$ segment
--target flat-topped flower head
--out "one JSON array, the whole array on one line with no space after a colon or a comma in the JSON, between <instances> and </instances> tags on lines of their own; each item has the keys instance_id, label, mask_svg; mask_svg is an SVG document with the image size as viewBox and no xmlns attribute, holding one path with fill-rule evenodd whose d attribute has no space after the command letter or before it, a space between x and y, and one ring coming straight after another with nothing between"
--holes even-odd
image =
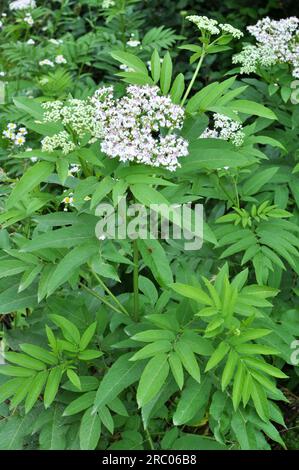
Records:
<instances>
[{"instance_id":1,"label":"flat-topped flower head","mask_svg":"<svg viewBox=\"0 0 299 470\"><path fill-rule=\"evenodd\" d=\"M268 68L276 64L289 64L292 68L292 73L294 77L298 78L299 62L299 19L294 17L278 20L273 20L267 17L255 23L257 24L246 28L256 40L256 45L248 45L238 54L234 56L233 63L241 65L240 73L251 73L257 71L259 67Z\"/></svg>"},{"instance_id":2,"label":"flat-topped flower head","mask_svg":"<svg viewBox=\"0 0 299 470\"><path fill-rule=\"evenodd\" d=\"M202 32L206 32L211 35L228 34L235 38L240 39L244 34L238 29L229 24L222 24L217 22L219 21L203 16L192 15L185 18L194 23Z\"/></svg>"},{"instance_id":3,"label":"flat-topped flower head","mask_svg":"<svg viewBox=\"0 0 299 470\"><path fill-rule=\"evenodd\" d=\"M10 11L17 10L34 9L36 6L36 1L34 0L14 0L16 1L12 1L9 5L9 9L12 10Z\"/></svg>"},{"instance_id":4,"label":"flat-topped flower head","mask_svg":"<svg viewBox=\"0 0 299 470\"><path fill-rule=\"evenodd\" d=\"M186 19L195 24L198 28L198 29L206 31L212 35L216 35L220 33L220 29L218 27L218 21L209 18L205 16L204 16L190 15L192 16L187 16Z\"/></svg>"},{"instance_id":5,"label":"flat-topped flower head","mask_svg":"<svg viewBox=\"0 0 299 470\"><path fill-rule=\"evenodd\" d=\"M242 129L242 124L234 120L227 116L218 113L214 113L213 118L214 124L212 128L208 128L201 134L200 138L213 138L220 139L232 142L236 146L241 146L243 143L245 135Z\"/></svg>"},{"instance_id":6,"label":"flat-topped flower head","mask_svg":"<svg viewBox=\"0 0 299 470\"><path fill-rule=\"evenodd\" d=\"M161 96L159 88L155 86L142 86L132 85L127 88L127 94L121 98L114 100L112 87L99 89L93 99L97 110L95 120L102 123L102 135L101 150L112 158L118 158L124 162L132 161L157 167L162 166L173 172L180 164L177 158L188 155L188 142L178 136L178 131L182 128L184 117L184 111L181 106L173 104L169 96Z\"/></svg>"}]
</instances>

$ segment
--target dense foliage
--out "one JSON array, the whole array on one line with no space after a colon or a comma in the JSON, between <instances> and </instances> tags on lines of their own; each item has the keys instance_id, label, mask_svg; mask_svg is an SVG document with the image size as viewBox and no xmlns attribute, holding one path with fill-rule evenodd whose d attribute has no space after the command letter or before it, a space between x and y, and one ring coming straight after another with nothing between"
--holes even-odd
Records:
<instances>
[{"instance_id":1,"label":"dense foliage","mask_svg":"<svg viewBox=\"0 0 299 470\"><path fill-rule=\"evenodd\" d=\"M60 0L19 0L2 2L0 9L0 132L0 449L102 449L265 450L298 447L297 426L299 334L298 304L299 240L299 152L299 19L291 16L289 2L257 2L218 1ZM185 240L159 231L158 236L132 236L145 231L140 221L135 225L133 216L155 205L156 214L181 230L189 227L187 217L178 217L164 208L187 205L193 223L200 203L203 209L203 244L187 250ZM127 226L129 231L123 238L99 230L102 207L118 211L124 198L131 209L121 213L117 228Z\"/></svg>"}]
</instances>

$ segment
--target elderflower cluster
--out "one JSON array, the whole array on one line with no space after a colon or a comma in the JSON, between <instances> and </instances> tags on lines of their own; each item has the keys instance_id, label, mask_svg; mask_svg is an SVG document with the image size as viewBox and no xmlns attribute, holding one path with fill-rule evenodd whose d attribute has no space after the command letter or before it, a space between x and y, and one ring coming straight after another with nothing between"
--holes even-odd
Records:
<instances>
[{"instance_id":1,"label":"elderflower cluster","mask_svg":"<svg viewBox=\"0 0 299 470\"><path fill-rule=\"evenodd\" d=\"M242 125L238 122L226 116L221 114L215 113L213 117L214 124L212 129L208 128L201 134L200 138L215 138L230 141L236 146L240 146L243 144L245 135L242 129Z\"/></svg>"},{"instance_id":2,"label":"elderflower cluster","mask_svg":"<svg viewBox=\"0 0 299 470\"><path fill-rule=\"evenodd\" d=\"M249 73L256 72L258 67L268 68L271 66L279 63L291 65L293 69L292 73L295 78L299 78L299 20L296 16L276 21L267 17L259 21L256 25L248 27L248 31L254 36L257 42L256 45L246 45L243 50L233 58L233 63L237 64L241 64L241 73Z\"/></svg>"},{"instance_id":3,"label":"elderflower cluster","mask_svg":"<svg viewBox=\"0 0 299 470\"><path fill-rule=\"evenodd\" d=\"M4 138L8 139L12 142L17 146L21 146L25 144L26 140L25 136L28 134L27 130L25 127L21 127L17 130L17 125L14 123L8 123L7 127L2 133Z\"/></svg>"},{"instance_id":4,"label":"elderflower cluster","mask_svg":"<svg viewBox=\"0 0 299 470\"><path fill-rule=\"evenodd\" d=\"M98 89L93 99L96 109L96 121L102 123L102 137L101 150L112 158L119 158L122 162L133 161L157 167L161 166L173 171L181 165L177 158L188 155L188 142L176 134L182 128L184 117L184 109L178 105L173 104L168 96L160 96L158 86L140 86L132 85L127 88L127 94L123 97L116 100L113 96L113 87Z\"/></svg>"},{"instance_id":5,"label":"elderflower cluster","mask_svg":"<svg viewBox=\"0 0 299 470\"><path fill-rule=\"evenodd\" d=\"M70 136L66 131L62 131L52 136L46 136L41 142L42 146L42 150L46 152L52 152L57 149L61 149L63 154L65 155L69 153L74 150L75 150L76 146L75 145L72 141Z\"/></svg>"},{"instance_id":6,"label":"elderflower cluster","mask_svg":"<svg viewBox=\"0 0 299 470\"><path fill-rule=\"evenodd\" d=\"M60 101L47 102L42 105L45 111L43 116L44 122L62 122L62 124L71 128L80 138L89 133L92 137L97 138L101 136L102 127L100 122L96 122L95 117L96 109L91 99L84 100L76 99L71 99L64 103Z\"/></svg>"},{"instance_id":7,"label":"elderflower cluster","mask_svg":"<svg viewBox=\"0 0 299 470\"><path fill-rule=\"evenodd\" d=\"M22 10L29 9L29 8L33 9L36 7L36 3L35 0L15 0L9 4L9 8L11 11L16 10Z\"/></svg>"},{"instance_id":8,"label":"elderflower cluster","mask_svg":"<svg viewBox=\"0 0 299 470\"><path fill-rule=\"evenodd\" d=\"M192 15L185 18L193 23L202 31L207 32L212 35L217 35L221 33L230 34L234 38L240 39L244 34L238 29L229 24L222 24L217 22L219 21L203 16Z\"/></svg>"}]
</instances>

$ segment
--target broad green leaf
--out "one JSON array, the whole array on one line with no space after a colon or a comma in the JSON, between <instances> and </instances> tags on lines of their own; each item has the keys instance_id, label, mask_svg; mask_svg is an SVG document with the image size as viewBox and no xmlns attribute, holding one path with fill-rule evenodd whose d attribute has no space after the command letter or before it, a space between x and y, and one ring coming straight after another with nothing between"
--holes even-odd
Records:
<instances>
[{"instance_id":1,"label":"broad green leaf","mask_svg":"<svg viewBox=\"0 0 299 470\"><path fill-rule=\"evenodd\" d=\"M51 163L43 161L37 163L33 166L28 169L18 182L12 191L7 201L7 207L8 209L13 207L24 198L24 195L27 194L42 182L47 180L48 176L52 173L53 169L53 165Z\"/></svg>"},{"instance_id":2,"label":"broad green leaf","mask_svg":"<svg viewBox=\"0 0 299 470\"><path fill-rule=\"evenodd\" d=\"M189 346L188 343L183 340L179 340L175 345L174 348L180 359L184 367L191 376L192 377L193 377L199 384L201 380L201 376L199 366L195 356L193 352Z\"/></svg>"},{"instance_id":3,"label":"broad green leaf","mask_svg":"<svg viewBox=\"0 0 299 470\"><path fill-rule=\"evenodd\" d=\"M140 408L147 404L151 399L155 397L160 390L164 384L167 378L169 371L168 356L164 353L159 353L149 361L143 371L138 385L137 392L137 400L139 408Z\"/></svg>"},{"instance_id":4,"label":"broad green leaf","mask_svg":"<svg viewBox=\"0 0 299 470\"><path fill-rule=\"evenodd\" d=\"M25 401L25 412L28 413L33 407L41 394L48 377L49 372L46 370L38 373L33 380Z\"/></svg>"},{"instance_id":5,"label":"broad green leaf","mask_svg":"<svg viewBox=\"0 0 299 470\"><path fill-rule=\"evenodd\" d=\"M188 423L196 414L199 410L201 408L208 405L211 387L211 382L206 376L200 384L192 379L187 382L186 386L183 391L175 412L173 416L173 422L175 426L179 426Z\"/></svg>"},{"instance_id":6,"label":"broad green leaf","mask_svg":"<svg viewBox=\"0 0 299 470\"><path fill-rule=\"evenodd\" d=\"M94 403L94 411L104 406L119 395L122 391L138 380L144 367L144 363L139 361L135 362L130 362L129 360L133 353L129 353L123 355L116 360L109 369L105 376L104 376L98 389Z\"/></svg>"},{"instance_id":7,"label":"broad green leaf","mask_svg":"<svg viewBox=\"0 0 299 470\"><path fill-rule=\"evenodd\" d=\"M158 340L145 346L135 353L130 359L130 361L134 361L151 357L157 354L161 353L168 352L171 350L172 346L170 342L166 340Z\"/></svg>"},{"instance_id":8,"label":"broad green leaf","mask_svg":"<svg viewBox=\"0 0 299 470\"><path fill-rule=\"evenodd\" d=\"M81 420L80 429L79 436L80 434L80 450L94 450L97 446L101 433L101 420L97 412L92 415L92 408L88 408L85 412Z\"/></svg>"},{"instance_id":9,"label":"broad green leaf","mask_svg":"<svg viewBox=\"0 0 299 470\"><path fill-rule=\"evenodd\" d=\"M206 372L218 365L226 355L230 349L230 345L226 342L222 341L218 346L210 358L206 366L205 371Z\"/></svg>"},{"instance_id":10,"label":"broad green leaf","mask_svg":"<svg viewBox=\"0 0 299 470\"><path fill-rule=\"evenodd\" d=\"M161 68L160 84L162 92L166 96L169 91L170 87L172 78L172 68L173 68L172 64L172 60L169 52L167 52L164 57Z\"/></svg>"},{"instance_id":11,"label":"broad green leaf","mask_svg":"<svg viewBox=\"0 0 299 470\"><path fill-rule=\"evenodd\" d=\"M63 372L62 367L58 366L57 366L52 369L51 370L47 379L47 381L44 394L44 402L45 408L49 408L49 407L53 402L57 394Z\"/></svg>"}]
</instances>

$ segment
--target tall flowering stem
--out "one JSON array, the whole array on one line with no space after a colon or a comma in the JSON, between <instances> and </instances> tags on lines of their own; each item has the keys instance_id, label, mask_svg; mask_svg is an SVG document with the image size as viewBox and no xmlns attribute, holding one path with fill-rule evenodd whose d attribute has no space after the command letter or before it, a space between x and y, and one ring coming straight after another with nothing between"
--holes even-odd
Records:
<instances>
[{"instance_id":1,"label":"tall flowering stem","mask_svg":"<svg viewBox=\"0 0 299 470\"><path fill-rule=\"evenodd\" d=\"M202 54L198 63L195 71L187 89L185 93L181 102L181 106L183 106L191 91L195 81L198 75L200 69L202 65L204 58L206 54L205 52L205 48L203 46L203 49Z\"/></svg>"},{"instance_id":2,"label":"tall flowering stem","mask_svg":"<svg viewBox=\"0 0 299 470\"><path fill-rule=\"evenodd\" d=\"M134 301L134 309L133 307L134 317L135 321L138 321L139 317L139 252L138 247L137 240L133 240L133 261L134 265L133 274L133 279Z\"/></svg>"}]
</instances>

